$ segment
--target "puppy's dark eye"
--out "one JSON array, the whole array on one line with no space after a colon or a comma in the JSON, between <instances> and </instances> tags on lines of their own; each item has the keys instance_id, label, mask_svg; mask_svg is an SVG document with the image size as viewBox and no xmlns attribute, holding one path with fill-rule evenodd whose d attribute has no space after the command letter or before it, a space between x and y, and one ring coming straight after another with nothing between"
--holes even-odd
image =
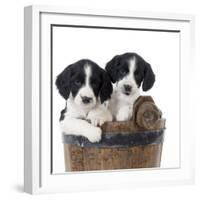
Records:
<instances>
[{"instance_id":1,"label":"puppy's dark eye","mask_svg":"<svg viewBox=\"0 0 200 200\"><path fill-rule=\"evenodd\" d=\"M82 84L80 80L76 80L74 81L75 85L80 86Z\"/></svg>"},{"instance_id":2,"label":"puppy's dark eye","mask_svg":"<svg viewBox=\"0 0 200 200\"><path fill-rule=\"evenodd\" d=\"M134 73L134 75L138 75L139 74L139 70L135 70Z\"/></svg>"},{"instance_id":3,"label":"puppy's dark eye","mask_svg":"<svg viewBox=\"0 0 200 200\"><path fill-rule=\"evenodd\" d=\"M141 76L139 72L140 71L135 71L134 74L135 77L138 78Z\"/></svg>"},{"instance_id":4,"label":"puppy's dark eye","mask_svg":"<svg viewBox=\"0 0 200 200\"><path fill-rule=\"evenodd\" d=\"M127 73L125 69L121 68L119 71L119 72L121 75L125 75Z\"/></svg>"},{"instance_id":5,"label":"puppy's dark eye","mask_svg":"<svg viewBox=\"0 0 200 200\"><path fill-rule=\"evenodd\" d=\"M139 74L136 70L134 73L134 76L138 76Z\"/></svg>"},{"instance_id":6,"label":"puppy's dark eye","mask_svg":"<svg viewBox=\"0 0 200 200\"><path fill-rule=\"evenodd\" d=\"M91 81L91 85L95 87L99 86L98 85L98 82L94 81Z\"/></svg>"}]
</instances>

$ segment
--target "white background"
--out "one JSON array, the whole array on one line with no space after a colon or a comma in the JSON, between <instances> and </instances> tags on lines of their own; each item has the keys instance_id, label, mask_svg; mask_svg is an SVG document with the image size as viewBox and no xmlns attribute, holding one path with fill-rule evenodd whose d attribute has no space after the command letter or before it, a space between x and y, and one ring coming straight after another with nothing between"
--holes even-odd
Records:
<instances>
[{"instance_id":1,"label":"white background","mask_svg":"<svg viewBox=\"0 0 200 200\"><path fill-rule=\"evenodd\" d=\"M198 0L168 0L166 1L152 0L147 1L143 0L138 1L128 0L121 0L117 1L113 0L103 0L99 1L91 0L75 0L71 1L61 0L54 1L40 0L31 1L27 0L8 0L1 3L1 8L0 17L1 23L0 40L1 62L1 82L0 86L1 96L1 132L0 155L1 159L0 172L0 191L1 199L49 199L47 200L56 199L107 199L112 198L119 199L131 197L137 199L168 199L172 198L187 199L199 199L200 175L200 156L198 155L200 151L200 137L197 131L196 137L196 156L197 160L196 165L196 184L192 186L174 186L159 188L140 188L132 190L92 192L50 195L32 196L23 193L23 7L32 4L56 4L76 6L88 8L123 9L130 9L138 11L147 11L187 13L196 14L196 31L197 38L196 42L198 54L199 53L200 18ZM200 72L198 68L196 73L188 77L195 81L193 94L194 104L194 121L190 123L192 131L196 125L196 131L199 107L197 103L200 99L197 91L199 91L197 84L199 82L197 79ZM199 65L200 62L196 59Z\"/></svg>"},{"instance_id":2,"label":"white background","mask_svg":"<svg viewBox=\"0 0 200 200\"><path fill-rule=\"evenodd\" d=\"M53 173L64 173L64 154L59 123L60 111L65 107L65 99L58 94L55 84L56 77L66 66L83 58L88 58L93 60L99 64L103 69L107 62L115 55L127 52L135 52L142 56L146 61L150 63L156 75L156 81L153 88L150 91L143 93L141 88L141 94L146 95L152 95L156 103L163 113L163 117L167 119L165 135L165 139L163 147L161 167L164 168L175 168L179 167L179 114L179 78L180 74L179 69L179 33L171 32L140 31L130 30L118 30L78 28L62 27L54 27L53 30Z\"/></svg>"}]
</instances>

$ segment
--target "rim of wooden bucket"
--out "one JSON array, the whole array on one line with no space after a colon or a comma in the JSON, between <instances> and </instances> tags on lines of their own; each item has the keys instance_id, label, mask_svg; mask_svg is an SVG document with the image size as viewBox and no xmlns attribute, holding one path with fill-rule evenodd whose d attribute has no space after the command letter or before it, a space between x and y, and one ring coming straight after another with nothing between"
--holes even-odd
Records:
<instances>
[{"instance_id":1,"label":"rim of wooden bucket","mask_svg":"<svg viewBox=\"0 0 200 200\"><path fill-rule=\"evenodd\" d=\"M102 136L101 141L97 143L92 143L86 138L82 136L77 136L63 133L63 143L65 144L69 144L76 145L80 147L88 147L107 148L127 147L139 146L141 145L158 144L163 143L164 137L164 129L159 129L161 130L145 131L140 131L132 133L124 133L126 132L120 133L103 133Z\"/></svg>"}]
</instances>

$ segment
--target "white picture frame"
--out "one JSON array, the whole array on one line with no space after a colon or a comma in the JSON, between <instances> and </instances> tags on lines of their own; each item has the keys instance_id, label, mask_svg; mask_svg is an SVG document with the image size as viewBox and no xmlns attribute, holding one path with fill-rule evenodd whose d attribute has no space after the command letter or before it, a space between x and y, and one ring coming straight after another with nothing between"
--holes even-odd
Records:
<instances>
[{"instance_id":1,"label":"white picture frame","mask_svg":"<svg viewBox=\"0 0 200 200\"><path fill-rule=\"evenodd\" d=\"M25 102L24 135L24 191L32 194L77 191L83 191L101 189L107 189L130 188L141 186L163 185L193 183L194 179L194 132L190 124L192 117L190 106L191 104L189 92L190 90L190 82L188 74L191 74L194 69L193 59L194 51L194 16L182 14L154 13L129 11L93 10L73 8L68 8L52 6L30 6L25 7L24 26L24 81ZM44 67L43 58L44 54L41 54L42 31L50 30L53 24L64 24L69 21L71 25L81 26L85 25L90 26L97 26L125 28L131 24L134 20L134 28L138 29L155 30L172 30L180 32L180 49L181 53L180 58L180 97L181 101L180 106L180 116L181 120L180 127L181 132L180 143L180 167L176 168L158 169L152 169L105 171L106 172L99 171L91 173L85 172L80 172L64 174L53 174L51 167L52 163L51 132L49 125L50 119L50 110L51 102L49 102L50 92L43 89L49 86L50 76L43 76L50 73L50 68ZM50 43L51 35L47 34L49 38L46 39L45 48L50 49ZM50 66L50 59L49 63L45 63L45 66ZM43 101L48 102L43 106ZM48 28L42 30L43 26Z\"/></svg>"}]
</instances>

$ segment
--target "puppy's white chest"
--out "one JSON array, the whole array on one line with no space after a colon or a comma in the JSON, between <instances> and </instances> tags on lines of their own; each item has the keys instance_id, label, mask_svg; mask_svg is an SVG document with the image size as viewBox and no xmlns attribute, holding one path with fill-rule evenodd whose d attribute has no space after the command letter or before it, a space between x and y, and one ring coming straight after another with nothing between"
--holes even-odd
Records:
<instances>
[{"instance_id":1,"label":"puppy's white chest","mask_svg":"<svg viewBox=\"0 0 200 200\"><path fill-rule=\"evenodd\" d=\"M133 105L136 100L139 96L139 92L131 96L126 96L123 94L119 93L116 91L115 91L112 96L109 106L109 108L111 111L113 116L116 121L126 121L131 119L133 110Z\"/></svg>"},{"instance_id":2,"label":"puppy's white chest","mask_svg":"<svg viewBox=\"0 0 200 200\"><path fill-rule=\"evenodd\" d=\"M123 105L125 106L120 107L116 115L116 120L119 121L126 121L130 120L130 119L132 116L133 106L131 105Z\"/></svg>"},{"instance_id":3,"label":"puppy's white chest","mask_svg":"<svg viewBox=\"0 0 200 200\"><path fill-rule=\"evenodd\" d=\"M71 116L69 117L77 118L86 119L88 112L88 110L84 109L83 109L79 106L74 104L74 103L70 98L67 102L67 111L66 115Z\"/></svg>"}]
</instances>

